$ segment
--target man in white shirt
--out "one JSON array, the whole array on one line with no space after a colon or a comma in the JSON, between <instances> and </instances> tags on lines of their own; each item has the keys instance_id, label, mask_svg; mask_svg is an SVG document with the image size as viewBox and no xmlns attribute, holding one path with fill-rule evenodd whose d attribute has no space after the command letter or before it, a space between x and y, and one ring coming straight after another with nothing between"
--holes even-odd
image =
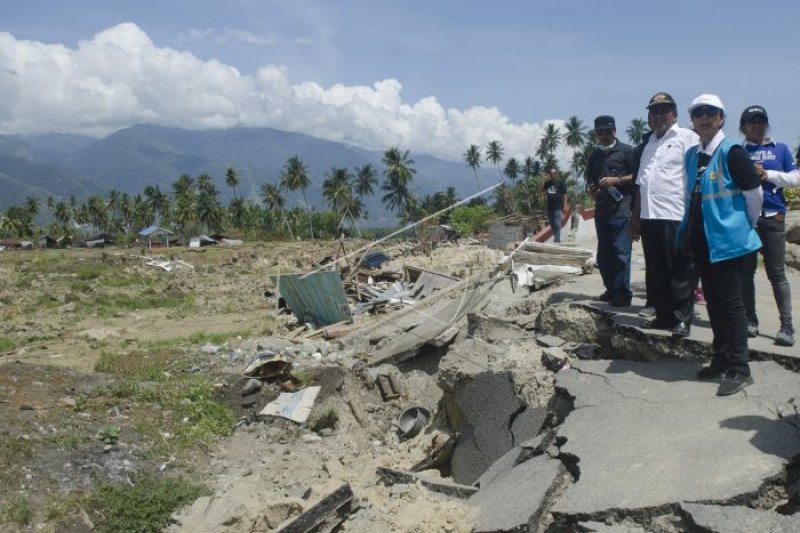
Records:
<instances>
[{"instance_id":1,"label":"man in white shirt","mask_svg":"<svg viewBox=\"0 0 800 533\"><path fill-rule=\"evenodd\" d=\"M642 327L671 330L674 336L685 337L689 335L693 313L696 279L690 260L684 257L676 242L676 232L684 214L686 195L684 157L689 148L699 143L699 136L691 130L677 126L677 105L668 93L658 92L648 102L648 123L652 133L637 148L634 154L635 176L637 191L634 197L630 236L635 241L641 237L646 266L646 286L648 302L655 308L655 318L642 323Z\"/></svg>"}]
</instances>

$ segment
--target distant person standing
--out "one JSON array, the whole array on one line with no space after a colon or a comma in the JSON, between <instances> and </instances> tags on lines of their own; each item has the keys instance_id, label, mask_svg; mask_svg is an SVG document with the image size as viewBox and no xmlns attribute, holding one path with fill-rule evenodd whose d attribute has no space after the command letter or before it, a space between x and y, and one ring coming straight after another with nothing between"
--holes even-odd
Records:
<instances>
[{"instance_id":1,"label":"distant person standing","mask_svg":"<svg viewBox=\"0 0 800 533\"><path fill-rule=\"evenodd\" d=\"M613 306L623 307L630 305L632 296L630 288L630 266L632 245L628 231L631 215L631 201L634 190L632 170L633 148L617 140L614 117L607 115L597 116L594 122L594 132L597 144L587 163L586 178L587 190L595 200L595 224L598 242L597 247L597 262L606 291L596 298Z\"/></svg>"},{"instance_id":2,"label":"distant person standing","mask_svg":"<svg viewBox=\"0 0 800 533\"><path fill-rule=\"evenodd\" d=\"M743 296L744 283L761 242L755 228L761 208L762 195L759 178L748 154L742 146L726 138L722 128L725 118L723 103L717 95L703 94L694 99L689 109L694 129L700 137L702 143L690 149L685 158L688 200L677 238L686 254L691 255L702 282L713 335L711 364L697 372L697 379L708 380L722 378L716 394L722 396L734 394L753 383L749 365L747 322Z\"/></svg>"},{"instance_id":3,"label":"distant person standing","mask_svg":"<svg viewBox=\"0 0 800 533\"><path fill-rule=\"evenodd\" d=\"M690 130L677 125L677 105L668 93L661 92L654 95L648 103L648 122L651 133L635 150L634 160L636 191L634 196L630 232L631 239L637 241L641 237L645 260L647 300L655 309L655 318L643 322L641 327L672 330L674 336L684 337L689 335L694 306L695 277L690 260L683 255L675 239L685 208L685 187L684 160L686 152L700 141L698 135Z\"/></svg>"},{"instance_id":4,"label":"distant person standing","mask_svg":"<svg viewBox=\"0 0 800 533\"><path fill-rule=\"evenodd\" d=\"M757 224L757 229L763 245L761 251L767 276L771 284L780 316L780 329L775 338L775 345L792 346L794 342L794 330L792 320L791 291L785 271L785 259L786 239L785 218L787 210L783 187L800 186L800 175L795 164L790 150L787 145L775 141L767 135L769 124L766 110L762 106L754 105L745 109L740 118L740 130L745 136L744 146L753 161L763 189L763 204ZM744 280L744 301L748 319L748 333L752 338L758 335L758 320L755 303L755 291L753 275Z\"/></svg>"},{"instance_id":5,"label":"distant person standing","mask_svg":"<svg viewBox=\"0 0 800 533\"><path fill-rule=\"evenodd\" d=\"M559 179L558 169L552 168L547 171L547 176L546 181L542 184L542 189L546 197L546 210L548 222L551 228L553 236L553 242L557 243L561 243L561 233L563 210L566 203L566 186L563 180Z\"/></svg>"}]
</instances>

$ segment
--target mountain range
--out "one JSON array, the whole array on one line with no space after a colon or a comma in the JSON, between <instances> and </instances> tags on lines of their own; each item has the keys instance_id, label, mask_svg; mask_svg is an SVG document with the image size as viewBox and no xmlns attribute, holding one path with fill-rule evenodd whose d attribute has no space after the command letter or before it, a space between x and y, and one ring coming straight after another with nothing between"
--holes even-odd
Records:
<instances>
[{"instance_id":1,"label":"mountain range","mask_svg":"<svg viewBox=\"0 0 800 533\"><path fill-rule=\"evenodd\" d=\"M52 134L33 136L0 135L0 186L4 192L0 199L0 210L23 202L27 196L39 197L43 205L46 197L65 198L72 194L81 199L93 194L105 194L111 190L138 195L149 185L159 185L162 191L171 192L171 185L181 174L198 175L206 172L213 177L224 203L234 195L225 182L225 169L235 168L241 180L236 192L241 196L257 200L261 185L266 182L276 183L287 159L297 154L306 165L312 185L306 192L310 204L320 209L325 208L321 190L325 175L332 167L346 167L351 171L366 164L373 164L382 183L383 153L296 133L267 128L237 128L209 130L189 130L140 124L117 131L101 139L67 134ZM419 197L453 186L461 197L477 192L474 173L462 162L447 161L426 155L411 153L416 173L412 190ZM364 200L375 224L388 217L380 203L382 192L378 189L373 197ZM481 184L485 187L497 180L497 170L479 169ZM301 200L300 192L286 193L288 208Z\"/></svg>"}]
</instances>

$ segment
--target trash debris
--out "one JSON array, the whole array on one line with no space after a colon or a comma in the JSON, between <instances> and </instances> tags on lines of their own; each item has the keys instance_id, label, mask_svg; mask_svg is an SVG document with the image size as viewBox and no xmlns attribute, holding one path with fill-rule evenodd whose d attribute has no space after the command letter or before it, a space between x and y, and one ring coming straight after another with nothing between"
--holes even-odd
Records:
<instances>
[{"instance_id":1,"label":"trash debris","mask_svg":"<svg viewBox=\"0 0 800 533\"><path fill-rule=\"evenodd\" d=\"M352 316L342 282L341 274L336 271L323 271L304 274L288 274L271 277L290 310L294 313L300 323L310 323L315 327L325 326L347 320L352 321Z\"/></svg>"},{"instance_id":2,"label":"trash debris","mask_svg":"<svg viewBox=\"0 0 800 533\"><path fill-rule=\"evenodd\" d=\"M399 390L390 374L379 374L376 379L376 383L384 401L388 401L394 399L399 398L400 396Z\"/></svg>"},{"instance_id":3,"label":"trash debris","mask_svg":"<svg viewBox=\"0 0 800 533\"><path fill-rule=\"evenodd\" d=\"M315 530L332 531L340 523L345 520L352 510L353 493L349 484L344 484L328 495L284 527L278 529L276 533L307 533Z\"/></svg>"},{"instance_id":4,"label":"trash debris","mask_svg":"<svg viewBox=\"0 0 800 533\"><path fill-rule=\"evenodd\" d=\"M394 425L398 430L401 439L410 439L417 435L428 423L430 419L430 413L426 408L416 406L404 410L398 417Z\"/></svg>"},{"instance_id":5,"label":"trash debris","mask_svg":"<svg viewBox=\"0 0 800 533\"><path fill-rule=\"evenodd\" d=\"M294 393L281 393L276 400L266 405L263 410L259 413L259 416L276 416L288 419L301 424L305 423L308 418L321 387L317 386L313 386Z\"/></svg>"},{"instance_id":6,"label":"trash debris","mask_svg":"<svg viewBox=\"0 0 800 533\"><path fill-rule=\"evenodd\" d=\"M286 359L281 355L271 351L265 351L257 355L254 361L251 362L244 371L245 376L263 379L272 379L288 375L292 367L292 363Z\"/></svg>"}]
</instances>

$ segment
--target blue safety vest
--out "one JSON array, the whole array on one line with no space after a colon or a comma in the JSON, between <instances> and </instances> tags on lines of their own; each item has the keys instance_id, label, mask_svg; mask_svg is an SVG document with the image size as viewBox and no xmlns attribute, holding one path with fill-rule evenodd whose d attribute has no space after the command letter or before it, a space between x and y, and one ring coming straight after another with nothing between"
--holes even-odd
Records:
<instances>
[{"instance_id":1,"label":"blue safety vest","mask_svg":"<svg viewBox=\"0 0 800 533\"><path fill-rule=\"evenodd\" d=\"M702 211L706 240L708 245L711 264L742 256L761 248L762 244L757 232L747 217L746 201L742 191L731 178L727 163L729 150L736 143L726 138L721 143L713 155L700 180L700 190L702 197ZM680 236L686 229L690 203L697 173L699 146L694 146L686 153L685 162L687 177L687 199L686 214L683 219L679 231Z\"/></svg>"}]
</instances>

